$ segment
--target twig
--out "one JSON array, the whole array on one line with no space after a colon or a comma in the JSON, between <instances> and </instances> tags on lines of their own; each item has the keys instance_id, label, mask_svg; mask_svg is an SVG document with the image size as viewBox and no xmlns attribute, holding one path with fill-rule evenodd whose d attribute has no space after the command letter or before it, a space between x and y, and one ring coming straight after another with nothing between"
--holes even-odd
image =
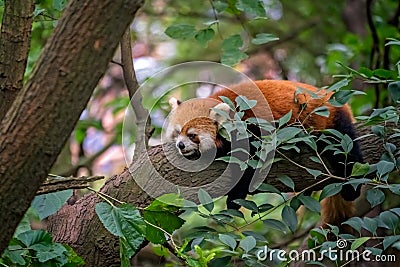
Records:
<instances>
[{"instance_id":1,"label":"twig","mask_svg":"<svg viewBox=\"0 0 400 267\"><path fill-rule=\"evenodd\" d=\"M146 149L148 142L148 140L151 136L152 132L150 119L148 111L143 107L142 102L142 96L139 90L139 85L137 81L134 69L132 53L131 42L130 29L128 27L122 38L121 43L121 57L124 80L128 90L131 101L131 104L136 117L137 127L137 139L135 140L135 144L134 161L140 154L140 153Z\"/></svg>"},{"instance_id":2,"label":"twig","mask_svg":"<svg viewBox=\"0 0 400 267\"><path fill-rule=\"evenodd\" d=\"M222 40L224 39L222 35L222 33L220 29L220 25L218 16L216 10L215 6L214 5L213 0L209 0L211 6L213 10L214 20L215 18L217 30L220 38Z\"/></svg>"},{"instance_id":3,"label":"twig","mask_svg":"<svg viewBox=\"0 0 400 267\"><path fill-rule=\"evenodd\" d=\"M367 0L366 6L367 20L371 33L373 42L370 55L370 68L373 69L378 69L381 63L381 52L379 48L379 42L380 44L379 37L377 31L377 30L373 21L372 11L373 5L373 0ZM376 95L375 104L375 109L379 107L380 94L380 90L379 85L375 85L375 97Z\"/></svg>"},{"instance_id":4,"label":"twig","mask_svg":"<svg viewBox=\"0 0 400 267\"><path fill-rule=\"evenodd\" d=\"M47 180L45 181L35 195L48 194L46 193L56 192L68 189L80 189L89 187L91 182L99 180L104 179L104 176L92 176L70 177L64 177L56 175L49 174Z\"/></svg>"}]
</instances>

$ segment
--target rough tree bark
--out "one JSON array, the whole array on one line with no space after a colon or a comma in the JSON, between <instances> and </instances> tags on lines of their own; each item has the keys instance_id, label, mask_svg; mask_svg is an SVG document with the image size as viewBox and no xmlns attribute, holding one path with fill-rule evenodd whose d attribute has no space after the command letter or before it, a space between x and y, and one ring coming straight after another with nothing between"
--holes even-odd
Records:
<instances>
[{"instance_id":1,"label":"rough tree bark","mask_svg":"<svg viewBox=\"0 0 400 267\"><path fill-rule=\"evenodd\" d=\"M180 186L196 187L213 182L223 171L227 167L224 163L217 161L201 172L187 172L179 170L169 163L168 158L173 160L178 157L174 145L169 144L164 150L162 146L153 147L143 154L127 169L120 174L112 177L107 181L101 192L139 207L145 207L152 201L152 197L147 194L150 190L154 193L161 191L160 184L152 179L146 184L147 188L146 192L137 184L133 178L145 181L155 177L159 174L172 183ZM48 229L52 234L55 241L71 245L77 253L84 258L88 266L119 266L119 255L118 240L107 232L95 214L94 205L100 201L95 194L88 194L73 205L66 205L56 214L50 217L48 221ZM286 161L279 161L273 165L265 181L283 191L288 190L276 179L279 174L288 174L295 183L297 191L315 184L317 180L305 171ZM364 153L366 161L371 163L378 161L383 150L383 146L379 144L379 139L372 137L361 140L362 149ZM294 161L304 164L311 154L305 147L301 154L293 154L287 155ZM311 161L306 164L311 168L320 169L319 165ZM400 146L400 137L395 142L396 146ZM367 130L363 129L358 133L362 136ZM317 190L322 188L323 184L312 189ZM224 183L215 185L223 187Z\"/></svg>"},{"instance_id":2,"label":"rough tree bark","mask_svg":"<svg viewBox=\"0 0 400 267\"><path fill-rule=\"evenodd\" d=\"M14 230L29 206L36 192L46 177L50 168L73 129L87 103L94 88L105 71L122 36L143 1L139 0L74 0L69 2L52 36L47 43L42 54L30 79L17 96L14 102L1 123L0 136L0 209L2 213L0 220L0 254L6 247L13 234Z\"/></svg>"},{"instance_id":3,"label":"rough tree bark","mask_svg":"<svg viewBox=\"0 0 400 267\"><path fill-rule=\"evenodd\" d=\"M20 0L10 1L6 0L4 3L4 10L1 29L0 40L0 122L9 108L17 95L23 85L23 81L29 50L34 7L34 0Z\"/></svg>"}]
</instances>

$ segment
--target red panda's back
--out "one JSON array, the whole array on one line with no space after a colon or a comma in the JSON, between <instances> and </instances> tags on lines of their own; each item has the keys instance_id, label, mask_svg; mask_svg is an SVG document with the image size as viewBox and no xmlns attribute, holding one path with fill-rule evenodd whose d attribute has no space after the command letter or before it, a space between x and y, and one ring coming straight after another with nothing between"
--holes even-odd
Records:
<instances>
[{"instance_id":1,"label":"red panda's back","mask_svg":"<svg viewBox=\"0 0 400 267\"><path fill-rule=\"evenodd\" d=\"M262 80L254 82L259 90L251 83L244 83L232 86L228 89L223 89L215 93L210 97L219 100L219 96L225 96L234 101L238 95L243 95L250 99L257 100L257 106L253 109L254 113L247 112L244 118L254 116L254 114L262 114L262 116L256 115L256 117L261 117L265 119L271 119L266 112L267 108L265 102L266 101L272 113L273 119L277 120L292 110L292 121L296 118L303 122L306 128L311 127L319 129L333 128L334 124L332 118L335 117L336 108L327 103L330 96L325 90L321 90L313 86L297 82L282 80ZM331 116L328 118L314 114L310 114L313 110L320 106L327 106ZM345 113L352 115L348 106L345 106L339 109L345 109ZM307 91L312 92L317 94L319 98L311 97ZM301 89L305 89L302 93Z\"/></svg>"}]
</instances>

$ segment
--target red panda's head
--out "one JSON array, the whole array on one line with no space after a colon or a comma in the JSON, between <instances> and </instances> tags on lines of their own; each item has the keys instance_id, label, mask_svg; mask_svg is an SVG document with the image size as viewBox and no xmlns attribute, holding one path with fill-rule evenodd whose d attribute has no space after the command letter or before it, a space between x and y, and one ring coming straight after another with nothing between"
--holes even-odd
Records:
<instances>
[{"instance_id":1,"label":"red panda's head","mask_svg":"<svg viewBox=\"0 0 400 267\"><path fill-rule=\"evenodd\" d=\"M166 128L165 135L166 140L170 141L174 140L179 151L184 157L198 157L205 152L217 148L219 144L217 137L218 131L222 124L226 119L215 112L212 108L220 109L228 113L230 109L228 105L213 99L193 99L183 102L182 102L172 97L169 102L172 108L171 112L168 119L168 123Z\"/></svg>"}]
</instances>

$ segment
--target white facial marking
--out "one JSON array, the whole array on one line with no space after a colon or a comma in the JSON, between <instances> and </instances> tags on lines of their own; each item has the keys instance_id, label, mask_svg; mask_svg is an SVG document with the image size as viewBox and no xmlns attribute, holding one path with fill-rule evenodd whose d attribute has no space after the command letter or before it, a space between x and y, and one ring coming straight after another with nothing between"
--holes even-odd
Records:
<instances>
[{"instance_id":1,"label":"white facial marking","mask_svg":"<svg viewBox=\"0 0 400 267\"><path fill-rule=\"evenodd\" d=\"M196 131L197 130L193 128L189 128L187 132L187 134L197 134Z\"/></svg>"},{"instance_id":2,"label":"white facial marking","mask_svg":"<svg viewBox=\"0 0 400 267\"><path fill-rule=\"evenodd\" d=\"M188 156L193 154L199 149L197 144L191 141L188 137L183 135L179 135L176 139L176 146L181 154L185 156ZM182 143L184 147L181 147Z\"/></svg>"},{"instance_id":3,"label":"white facial marking","mask_svg":"<svg viewBox=\"0 0 400 267\"><path fill-rule=\"evenodd\" d=\"M204 152L208 150L214 149L216 147L214 139L210 134L199 134L200 144L199 143L199 148L200 152Z\"/></svg>"},{"instance_id":4,"label":"white facial marking","mask_svg":"<svg viewBox=\"0 0 400 267\"><path fill-rule=\"evenodd\" d=\"M175 139L176 139L180 132L182 127L178 124L176 125L172 125L169 123L165 131L165 140L166 142L171 141Z\"/></svg>"}]
</instances>

